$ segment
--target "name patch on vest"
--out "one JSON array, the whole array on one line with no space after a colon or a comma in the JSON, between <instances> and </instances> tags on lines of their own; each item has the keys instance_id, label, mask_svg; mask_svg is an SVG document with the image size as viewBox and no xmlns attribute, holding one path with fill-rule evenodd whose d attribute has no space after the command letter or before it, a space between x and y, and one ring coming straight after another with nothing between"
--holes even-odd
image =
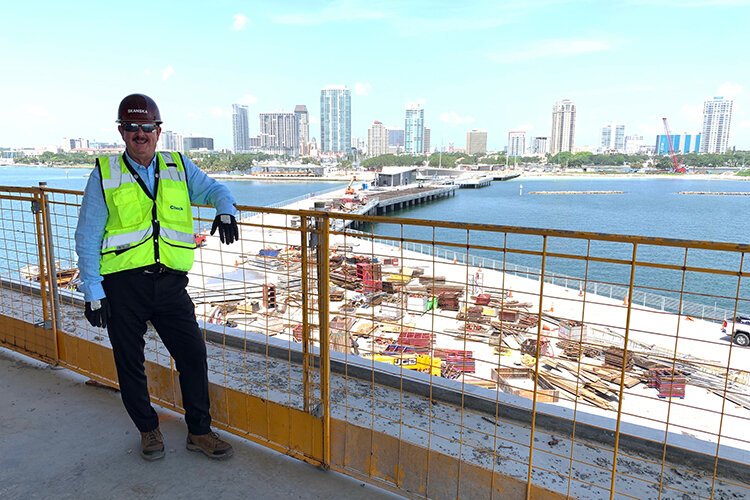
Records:
<instances>
[{"instance_id":1,"label":"name patch on vest","mask_svg":"<svg viewBox=\"0 0 750 500\"><path fill-rule=\"evenodd\" d=\"M175 210L177 210L182 211L183 209L184 208L180 207L174 205L170 205L170 209Z\"/></svg>"}]
</instances>

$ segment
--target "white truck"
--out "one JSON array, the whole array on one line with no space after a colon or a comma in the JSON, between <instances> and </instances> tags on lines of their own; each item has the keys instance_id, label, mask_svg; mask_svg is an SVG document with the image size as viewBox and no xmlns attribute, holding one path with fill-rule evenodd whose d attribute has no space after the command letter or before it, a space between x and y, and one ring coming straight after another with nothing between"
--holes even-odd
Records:
<instances>
[{"instance_id":1,"label":"white truck","mask_svg":"<svg viewBox=\"0 0 750 500\"><path fill-rule=\"evenodd\" d=\"M724 321L722 328L722 332L726 332L728 327L732 327L732 341L739 346L746 346L750 345L750 316L739 314L730 325L728 321Z\"/></svg>"}]
</instances>

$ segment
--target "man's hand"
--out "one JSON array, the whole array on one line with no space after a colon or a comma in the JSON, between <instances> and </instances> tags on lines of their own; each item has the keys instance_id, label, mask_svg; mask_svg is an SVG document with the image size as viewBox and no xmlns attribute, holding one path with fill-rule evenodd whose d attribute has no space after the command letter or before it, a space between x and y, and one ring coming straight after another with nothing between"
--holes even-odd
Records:
<instances>
[{"instance_id":1,"label":"man's hand","mask_svg":"<svg viewBox=\"0 0 750 500\"><path fill-rule=\"evenodd\" d=\"M85 317L92 326L97 327L106 328L111 312L107 297L97 300L85 303Z\"/></svg>"},{"instance_id":2,"label":"man's hand","mask_svg":"<svg viewBox=\"0 0 750 500\"><path fill-rule=\"evenodd\" d=\"M239 239L239 229L235 218L233 215L225 214L218 214L214 219L210 234L213 236L218 228L220 240L223 243L230 244Z\"/></svg>"}]
</instances>

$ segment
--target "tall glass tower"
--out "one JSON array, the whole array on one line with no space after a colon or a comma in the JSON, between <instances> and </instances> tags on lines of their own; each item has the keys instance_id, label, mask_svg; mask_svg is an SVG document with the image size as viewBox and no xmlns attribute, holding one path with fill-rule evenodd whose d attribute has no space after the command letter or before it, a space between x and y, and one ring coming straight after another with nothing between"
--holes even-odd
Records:
<instances>
[{"instance_id":1,"label":"tall glass tower","mask_svg":"<svg viewBox=\"0 0 750 500\"><path fill-rule=\"evenodd\" d=\"M322 89L320 103L321 149L322 153L349 153L351 146L351 92L346 86L329 86Z\"/></svg>"},{"instance_id":2,"label":"tall glass tower","mask_svg":"<svg viewBox=\"0 0 750 500\"><path fill-rule=\"evenodd\" d=\"M405 152L411 154L416 154L421 155L424 151L424 111L419 103L411 105L407 105L405 115Z\"/></svg>"},{"instance_id":3,"label":"tall glass tower","mask_svg":"<svg viewBox=\"0 0 750 500\"><path fill-rule=\"evenodd\" d=\"M250 151L249 138L248 111L248 106L237 104L232 104L233 112L232 116L233 124L233 149L235 153L242 152Z\"/></svg>"}]
</instances>

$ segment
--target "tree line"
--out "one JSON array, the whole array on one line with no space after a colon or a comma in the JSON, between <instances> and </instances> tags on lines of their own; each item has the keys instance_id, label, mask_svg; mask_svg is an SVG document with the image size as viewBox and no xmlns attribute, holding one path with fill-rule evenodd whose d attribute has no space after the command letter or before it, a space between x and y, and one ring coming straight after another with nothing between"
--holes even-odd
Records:
<instances>
[{"instance_id":1,"label":"tree line","mask_svg":"<svg viewBox=\"0 0 750 500\"><path fill-rule=\"evenodd\" d=\"M633 168L642 168L651 157L644 154L596 154L589 152L561 152L545 158L535 157L507 157L504 153L482 154L470 154L450 152L421 155L403 154L385 154L365 159L361 163L362 167L368 169L378 169L385 166L423 166L452 168L482 164L487 165L532 165L545 164L556 165L563 168L578 168L589 165L594 166L629 166ZM289 161L295 158L264 153L190 152L189 157L205 171L216 172L240 172L249 171L252 166L268 161ZM677 155L677 160L680 165L696 168L726 167L739 168L750 164L750 151L733 151L722 154L691 154ZM68 166L93 165L94 161L92 155L82 152L68 152L58 153L46 152L36 156L22 156L13 159L16 164L39 164L51 166ZM673 163L670 156L657 156L651 158L653 167L664 170L671 170ZM309 157L303 157L298 159L303 164L320 164L319 160ZM352 165L351 159L340 161L340 167L349 169Z\"/></svg>"},{"instance_id":2,"label":"tree line","mask_svg":"<svg viewBox=\"0 0 750 500\"><path fill-rule=\"evenodd\" d=\"M293 158L262 153L236 153L210 152L192 152L187 155L203 170L211 172L242 172L249 171L253 166L266 161L287 161ZM94 166L94 156L84 152L65 152L59 153L45 152L37 156L23 156L14 158L14 164L31 165L62 166ZM308 157L303 157L298 160L303 164L320 164L319 160Z\"/></svg>"}]
</instances>

